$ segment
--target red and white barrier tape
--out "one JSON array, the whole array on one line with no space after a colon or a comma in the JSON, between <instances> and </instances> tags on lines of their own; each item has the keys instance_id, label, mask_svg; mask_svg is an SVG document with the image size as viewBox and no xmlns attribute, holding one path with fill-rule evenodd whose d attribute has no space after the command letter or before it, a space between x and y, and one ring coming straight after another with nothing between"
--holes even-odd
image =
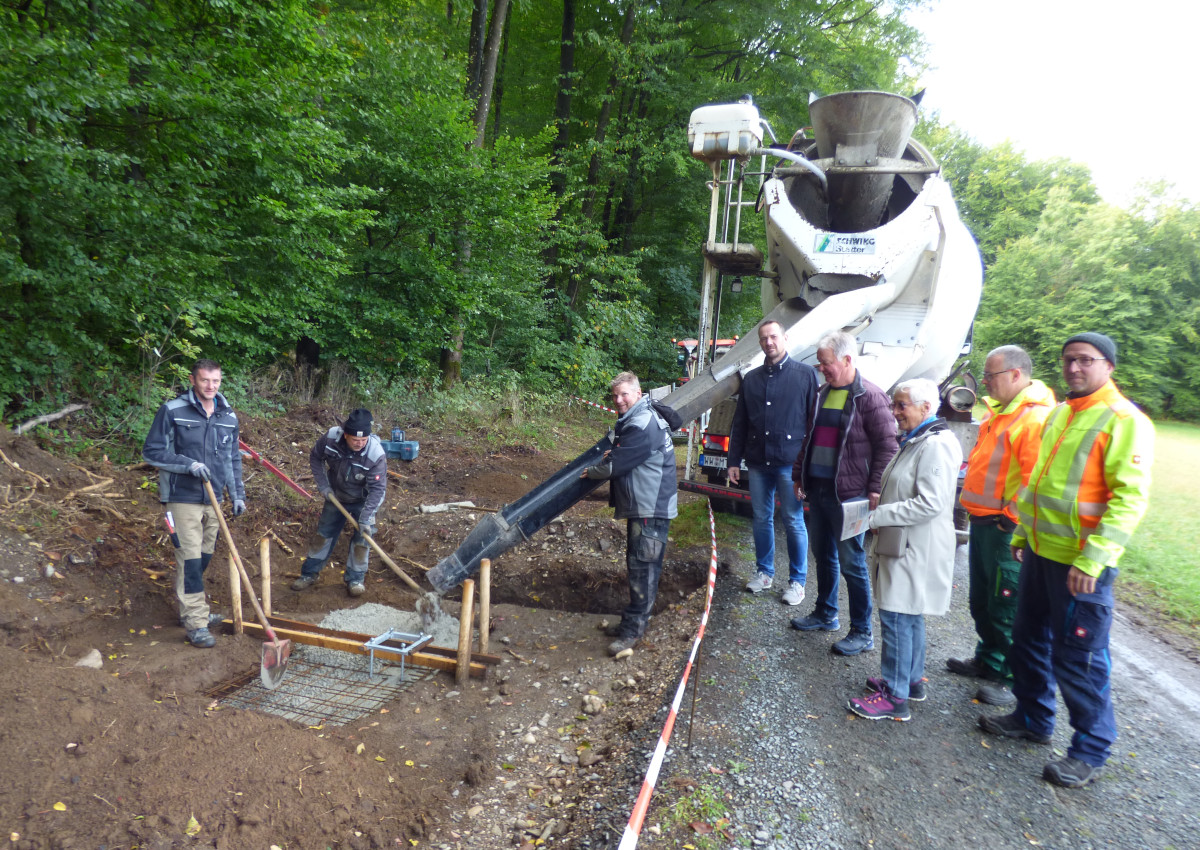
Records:
<instances>
[{"instance_id":1,"label":"red and white barrier tape","mask_svg":"<svg viewBox=\"0 0 1200 850\"><path fill-rule=\"evenodd\" d=\"M710 524L711 552L705 607L691 650L657 746L649 764L646 775L621 840L618 850L632 850L636 847L652 795L692 668L698 653L707 625L714 593L717 568L717 553L715 531L715 519L710 501L708 507Z\"/></svg>"},{"instance_id":2,"label":"red and white barrier tape","mask_svg":"<svg viewBox=\"0 0 1200 850\"><path fill-rule=\"evenodd\" d=\"M570 396L571 399L592 407L594 407L612 414L617 414L616 410L588 400L577 396Z\"/></svg>"}]
</instances>

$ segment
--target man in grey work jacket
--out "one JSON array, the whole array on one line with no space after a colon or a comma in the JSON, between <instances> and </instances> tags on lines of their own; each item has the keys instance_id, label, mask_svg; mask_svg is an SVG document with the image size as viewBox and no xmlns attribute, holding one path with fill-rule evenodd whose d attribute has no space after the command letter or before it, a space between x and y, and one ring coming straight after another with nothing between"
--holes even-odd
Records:
<instances>
[{"instance_id":1,"label":"man in grey work jacket","mask_svg":"<svg viewBox=\"0 0 1200 850\"><path fill-rule=\"evenodd\" d=\"M219 390L222 378L220 365L209 358L195 362L189 378L192 389L159 407L143 446L143 460L159 469L159 497L174 525L173 541L177 566L175 585L181 620L191 645L210 649L216 642L209 629L210 611L204 592L204 574L213 556L219 525L216 506L210 504L203 483L209 481L219 502L227 489L233 501L233 516L240 516L246 509L237 416Z\"/></svg>"},{"instance_id":2,"label":"man in grey work jacket","mask_svg":"<svg viewBox=\"0 0 1200 850\"><path fill-rule=\"evenodd\" d=\"M674 447L668 425L652 408L649 397L643 395L638 378L631 372L622 372L610 384L613 403L619 415L613 433L614 446L601 464L584 469L580 477L610 481L610 505L615 508L615 519L627 519L627 571L630 590L630 603L623 613L620 623L608 631L609 636L618 638L608 646L608 653L614 656L637 645L645 631L656 597L671 520L677 516L677 483Z\"/></svg>"},{"instance_id":3,"label":"man in grey work jacket","mask_svg":"<svg viewBox=\"0 0 1200 850\"><path fill-rule=\"evenodd\" d=\"M753 514L753 533L757 571L745 588L755 594L771 588L775 571L774 507L778 498L784 526L789 564L789 581L780 598L785 605L799 605L805 597L808 554L808 541L802 503L793 492L792 468L815 414L819 380L814 367L792 359L788 354L786 334L778 321L765 319L758 327L758 338L765 357L764 365L747 373L743 381L731 430L727 463L729 482L739 484L741 461L746 461Z\"/></svg>"},{"instance_id":4,"label":"man in grey work jacket","mask_svg":"<svg viewBox=\"0 0 1200 850\"><path fill-rule=\"evenodd\" d=\"M356 521L359 527L351 541L344 576L348 594L355 598L364 594L369 552L364 535L375 535L376 515L386 495L387 477L386 454L379 439L371 433L372 417L370 411L360 408L352 411L342 426L335 426L317 441L310 453L310 465L318 491L327 497L300 576L290 587L298 592L315 584L322 568L329 559L347 519L328 498L332 493Z\"/></svg>"}]
</instances>

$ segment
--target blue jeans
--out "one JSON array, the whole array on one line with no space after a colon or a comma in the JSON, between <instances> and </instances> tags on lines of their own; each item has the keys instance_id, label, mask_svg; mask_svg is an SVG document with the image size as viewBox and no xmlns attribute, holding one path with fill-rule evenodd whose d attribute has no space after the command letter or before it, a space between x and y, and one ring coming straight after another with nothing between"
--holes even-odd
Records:
<instances>
[{"instance_id":1,"label":"blue jeans","mask_svg":"<svg viewBox=\"0 0 1200 850\"><path fill-rule=\"evenodd\" d=\"M839 541L843 519L841 503L831 482L814 487L807 495L808 509L807 519L808 535L816 561L818 591L813 615L824 620L832 620L838 616L838 573L846 579L849 604L851 630L871 634L872 596L864 546L864 534Z\"/></svg>"},{"instance_id":2,"label":"blue jeans","mask_svg":"<svg viewBox=\"0 0 1200 850\"><path fill-rule=\"evenodd\" d=\"M661 573L671 520L651 518L641 519L632 518L627 520L627 571L630 594L630 603L623 613L620 627L621 637L639 637L644 633L654 605Z\"/></svg>"},{"instance_id":3,"label":"blue jeans","mask_svg":"<svg viewBox=\"0 0 1200 850\"><path fill-rule=\"evenodd\" d=\"M345 517L330 500L326 500L318 523L316 533L311 540L308 555L301 568L301 575L316 577L330 558L336 543L347 521ZM349 547L344 578L346 584L363 583L368 570L368 546L360 531L356 530ZM343 504L349 514L358 521L365 502Z\"/></svg>"},{"instance_id":4,"label":"blue jeans","mask_svg":"<svg viewBox=\"0 0 1200 850\"><path fill-rule=\"evenodd\" d=\"M899 699L908 699L911 684L918 683L924 676L925 654L925 621L923 615L902 614L880 608L879 614L882 637L881 660L881 676L888 684L892 695Z\"/></svg>"},{"instance_id":5,"label":"blue jeans","mask_svg":"<svg viewBox=\"0 0 1200 850\"><path fill-rule=\"evenodd\" d=\"M1112 586L1118 571L1110 566L1097 580L1094 593L1072 596L1067 588L1068 565L1040 557L1029 548L1024 549L1018 596L1018 606L1009 658L1013 676L1013 693L1017 700L1017 711L1031 732L1049 736L1054 730L1056 711L1055 689L1056 683L1067 709L1074 734L1066 755L1098 767L1106 762L1117 736L1110 684L1111 664L1109 637L1114 602Z\"/></svg>"},{"instance_id":6,"label":"blue jeans","mask_svg":"<svg viewBox=\"0 0 1200 850\"><path fill-rule=\"evenodd\" d=\"M791 469L773 469L748 467L748 481L753 509L753 535L755 547L757 571L773 577L775 572L775 536L774 525L775 503L778 496L786 538L789 563L789 580L805 585L807 572L808 542L802 502L796 499L791 477Z\"/></svg>"}]
</instances>

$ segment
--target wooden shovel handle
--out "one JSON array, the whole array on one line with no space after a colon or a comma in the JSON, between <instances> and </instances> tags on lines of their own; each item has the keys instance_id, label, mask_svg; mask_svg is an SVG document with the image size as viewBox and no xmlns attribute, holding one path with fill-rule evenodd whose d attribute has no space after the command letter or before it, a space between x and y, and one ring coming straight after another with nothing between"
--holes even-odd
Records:
<instances>
[{"instance_id":1,"label":"wooden shovel handle","mask_svg":"<svg viewBox=\"0 0 1200 850\"><path fill-rule=\"evenodd\" d=\"M362 535L387 566L391 568L410 588L418 593L424 593L421 587L396 564L381 548L371 535L364 534ZM342 513L355 529L361 531L358 522L331 492L326 497Z\"/></svg>"},{"instance_id":2,"label":"wooden shovel handle","mask_svg":"<svg viewBox=\"0 0 1200 850\"><path fill-rule=\"evenodd\" d=\"M273 644L279 642L268 621L267 617L258 600L251 581L241 559L210 482L204 479L203 483L205 490L217 516L220 527L231 553L232 557L259 621Z\"/></svg>"}]
</instances>

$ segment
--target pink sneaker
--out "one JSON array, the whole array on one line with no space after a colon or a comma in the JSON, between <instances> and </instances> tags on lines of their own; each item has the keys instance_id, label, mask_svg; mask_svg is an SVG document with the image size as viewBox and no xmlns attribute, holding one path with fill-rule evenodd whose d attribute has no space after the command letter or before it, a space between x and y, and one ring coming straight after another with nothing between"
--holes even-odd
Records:
<instances>
[{"instance_id":1,"label":"pink sneaker","mask_svg":"<svg viewBox=\"0 0 1200 850\"><path fill-rule=\"evenodd\" d=\"M911 715L906 700L898 700L883 691L876 691L868 696L851 698L847 704L847 708L855 714L868 720L890 719L900 721L910 721Z\"/></svg>"}]
</instances>

